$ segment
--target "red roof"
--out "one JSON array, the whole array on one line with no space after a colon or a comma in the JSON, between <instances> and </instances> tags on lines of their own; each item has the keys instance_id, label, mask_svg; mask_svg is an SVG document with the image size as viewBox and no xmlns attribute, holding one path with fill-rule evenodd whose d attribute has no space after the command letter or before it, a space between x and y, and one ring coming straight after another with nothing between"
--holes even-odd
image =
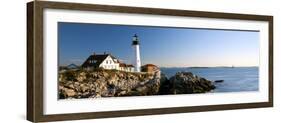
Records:
<instances>
[{"instance_id":1,"label":"red roof","mask_svg":"<svg viewBox=\"0 0 281 123\"><path fill-rule=\"evenodd\" d=\"M159 69L159 67L153 64L145 64L147 65L143 65L142 68L149 67L153 67Z\"/></svg>"},{"instance_id":2,"label":"red roof","mask_svg":"<svg viewBox=\"0 0 281 123\"><path fill-rule=\"evenodd\" d=\"M127 67L135 67L131 64L128 64Z\"/></svg>"},{"instance_id":3,"label":"red roof","mask_svg":"<svg viewBox=\"0 0 281 123\"><path fill-rule=\"evenodd\" d=\"M143 66L151 66L158 67L156 65L152 64L147 64Z\"/></svg>"},{"instance_id":4,"label":"red roof","mask_svg":"<svg viewBox=\"0 0 281 123\"><path fill-rule=\"evenodd\" d=\"M125 63L121 63L120 62L119 67L126 67L126 64Z\"/></svg>"}]
</instances>

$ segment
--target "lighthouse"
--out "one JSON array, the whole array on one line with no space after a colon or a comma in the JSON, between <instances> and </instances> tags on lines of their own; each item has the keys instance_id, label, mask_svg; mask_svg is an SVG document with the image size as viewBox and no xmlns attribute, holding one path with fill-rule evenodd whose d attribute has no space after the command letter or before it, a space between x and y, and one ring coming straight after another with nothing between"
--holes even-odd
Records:
<instances>
[{"instance_id":1,"label":"lighthouse","mask_svg":"<svg viewBox=\"0 0 281 123\"><path fill-rule=\"evenodd\" d=\"M133 53L133 64L135 68L135 72L141 72L141 62L140 55L140 51L139 44L140 46L138 36L136 34L133 36L132 47L134 52Z\"/></svg>"}]
</instances>

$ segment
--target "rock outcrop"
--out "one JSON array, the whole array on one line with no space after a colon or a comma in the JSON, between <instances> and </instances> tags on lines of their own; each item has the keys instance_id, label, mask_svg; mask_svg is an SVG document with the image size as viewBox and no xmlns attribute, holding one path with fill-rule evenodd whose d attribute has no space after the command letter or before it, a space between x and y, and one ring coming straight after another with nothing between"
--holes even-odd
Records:
<instances>
[{"instance_id":1,"label":"rock outcrop","mask_svg":"<svg viewBox=\"0 0 281 123\"><path fill-rule=\"evenodd\" d=\"M93 71L81 70L70 70L66 71L61 71L59 74L59 99L70 99L91 98L108 97L131 96L159 95L174 94L182 94L201 93L205 93L215 89L215 87L212 82L203 78L196 76L189 72L179 72L177 73L169 79L165 75L158 71L153 74L143 73L136 73L126 72L114 70L97 70Z\"/></svg>"},{"instance_id":2,"label":"rock outcrop","mask_svg":"<svg viewBox=\"0 0 281 123\"><path fill-rule=\"evenodd\" d=\"M153 95L157 94L160 87L160 72L155 74L139 73L135 73L125 72L114 70L101 70L93 71L79 70L74 71L67 71L59 73L59 99L72 98L94 98L103 97L126 96L136 96Z\"/></svg>"},{"instance_id":3,"label":"rock outcrop","mask_svg":"<svg viewBox=\"0 0 281 123\"><path fill-rule=\"evenodd\" d=\"M205 93L215 89L215 87L212 82L206 79L195 75L190 72L178 72L168 80L168 79L163 78L164 80L162 84L161 82L160 94L184 94L201 93Z\"/></svg>"}]
</instances>

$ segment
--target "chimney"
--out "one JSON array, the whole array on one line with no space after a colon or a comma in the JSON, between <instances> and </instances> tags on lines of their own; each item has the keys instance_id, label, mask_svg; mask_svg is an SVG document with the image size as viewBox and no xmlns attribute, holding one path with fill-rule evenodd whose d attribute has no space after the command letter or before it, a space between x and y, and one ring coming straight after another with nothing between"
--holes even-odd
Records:
<instances>
[{"instance_id":1,"label":"chimney","mask_svg":"<svg viewBox=\"0 0 281 123\"><path fill-rule=\"evenodd\" d=\"M104 52L104 55L106 55L106 52Z\"/></svg>"},{"instance_id":2,"label":"chimney","mask_svg":"<svg viewBox=\"0 0 281 123\"><path fill-rule=\"evenodd\" d=\"M93 55L96 55L95 51L94 53L93 51Z\"/></svg>"}]
</instances>

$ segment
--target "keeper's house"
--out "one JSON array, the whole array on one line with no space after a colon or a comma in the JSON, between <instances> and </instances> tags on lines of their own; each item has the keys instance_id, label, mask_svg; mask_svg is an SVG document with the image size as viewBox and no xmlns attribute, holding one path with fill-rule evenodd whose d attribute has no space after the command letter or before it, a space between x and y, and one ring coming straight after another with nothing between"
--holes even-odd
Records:
<instances>
[{"instance_id":1,"label":"keeper's house","mask_svg":"<svg viewBox=\"0 0 281 123\"><path fill-rule=\"evenodd\" d=\"M115 57L110 54L105 54L107 53L101 54L92 53L94 54L92 55L90 55L87 59L82 65L82 68L88 69L92 69L101 68L111 70L117 70L129 72L134 72L134 66L129 64L122 63Z\"/></svg>"}]
</instances>

